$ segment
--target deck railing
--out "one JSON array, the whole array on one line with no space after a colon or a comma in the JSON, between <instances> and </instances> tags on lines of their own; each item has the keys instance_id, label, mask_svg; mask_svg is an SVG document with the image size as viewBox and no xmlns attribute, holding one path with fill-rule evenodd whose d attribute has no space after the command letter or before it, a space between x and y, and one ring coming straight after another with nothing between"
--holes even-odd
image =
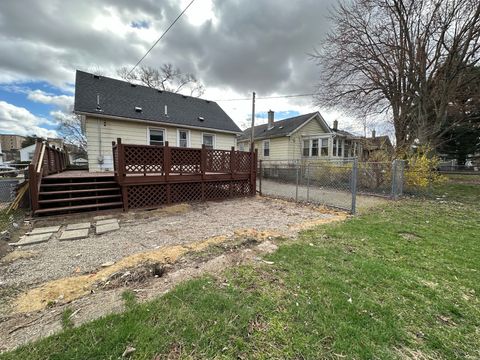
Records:
<instances>
[{"instance_id":1,"label":"deck railing","mask_svg":"<svg viewBox=\"0 0 480 360\"><path fill-rule=\"evenodd\" d=\"M69 160L67 152L65 148L62 149L51 145L46 141L38 140L37 141L33 157L28 167L28 171L30 195L32 212L38 209L39 192L41 183L42 177L55 173L58 173L64 171L68 165Z\"/></svg>"},{"instance_id":2,"label":"deck railing","mask_svg":"<svg viewBox=\"0 0 480 360\"><path fill-rule=\"evenodd\" d=\"M203 200L213 198L220 198L232 196L251 195L255 193L256 170L256 162L257 156L255 152L236 151L233 147L229 150L210 149L205 146L198 148L170 147L167 141L164 146L124 144L119 137L116 143L112 141L114 171L116 179L122 188L122 192L125 209L143 207L153 207L158 204L193 200ZM150 197L158 199L150 201L140 197Z\"/></svg>"}]
</instances>

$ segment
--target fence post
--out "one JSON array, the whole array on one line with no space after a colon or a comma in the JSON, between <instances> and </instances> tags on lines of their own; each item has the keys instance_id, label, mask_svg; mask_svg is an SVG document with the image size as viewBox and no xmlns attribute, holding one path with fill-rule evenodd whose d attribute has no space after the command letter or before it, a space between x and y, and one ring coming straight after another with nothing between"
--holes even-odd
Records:
<instances>
[{"instance_id":1,"label":"fence post","mask_svg":"<svg viewBox=\"0 0 480 360\"><path fill-rule=\"evenodd\" d=\"M171 187L169 181L169 175L171 167L171 149L169 146L169 142L165 140L163 156L164 154L164 170L166 186L166 190L167 204L171 204L172 200L171 199Z\"/></svg>"},{"instance_id":2,"label":"fence post","mask_svg":"<svg viewBox=\"0 0 480 360\"><path fill-rule=\"evenodd\" d=\"M351 210L352 214L356 214L356 203L357 183L358 163L358 158L355 158L353 162L351 187L352 199Z\"/></svg>"},{"instance_id":3,"label":"fence post","mask_svg":"<svg viewBox=\"0 0 480 360\"><path fill-rule=\"evenodd\" d=\"M263 161L261 158L259 161L259 194L262 195L262 186L263 168Z\"/></svg>"},{"instance_id":4,"label":"fence post","mask_svg":"<svg viewBox=\"0 0 480 360\"><path fill-rule=\"evenodd\" d=\"M393 200L397 200L397 160L393 160L392 163L392 183L391 196Z\"/></svg>"},{"instance_id":5,"label":"fence post","mask_svg":"<svg viewBox=\"0 0 480 360\"><path fill-rule=\"evenodd\" d=\"M299 170L300 168L298 164L296 167L296 188L295 201L298 202L298 195L299 179Z\"/></svg>"},{"instance_id":6,"label":"fence post","mask_svg":"<svg viewBox=\"0 0 480 360\"><path fill-rule=\"evenodd\" d=\"M307 165L306 173L307 179L307 202L309 202L309 197L310 193L309 195L310 189L310 165L308 162Z\"/></svg>"}]
</instances>

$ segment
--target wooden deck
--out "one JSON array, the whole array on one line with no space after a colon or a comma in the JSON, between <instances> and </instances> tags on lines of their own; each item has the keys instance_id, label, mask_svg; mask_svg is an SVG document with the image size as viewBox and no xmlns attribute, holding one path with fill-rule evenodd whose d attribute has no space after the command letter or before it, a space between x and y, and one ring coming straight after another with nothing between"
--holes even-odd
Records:
<instances>
[{"instance_id":1,"label":"wooden deck","mask_svg":"<svg viewBox=\"0 0 480 360\"><path fill-rule=\"evenodd\" d=\"M109 177L113 177L115 173L111 172L90 172L87 170L68 170L63 172L62 172L45 176L45 178L55 179L56 178L88 178Z\"/></svg>"}]
</instances>

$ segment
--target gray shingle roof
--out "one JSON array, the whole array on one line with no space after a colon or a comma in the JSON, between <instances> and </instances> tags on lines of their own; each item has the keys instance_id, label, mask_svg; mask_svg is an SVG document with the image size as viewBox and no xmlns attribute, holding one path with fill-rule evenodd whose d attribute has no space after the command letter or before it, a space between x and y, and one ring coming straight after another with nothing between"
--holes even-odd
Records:
<instances>
[{"instance_id":1,"label":"gray shingle roof","mask_svg":"<svg viewBox=\"0 0 480 360\"><path fill-rule=\"evenodd\" d=\"M295 117L289 118L274 122L274 127L268 131L268 124L258 125L254 127L254 134L255 140L271 138L286 136L304 123L317 113L315 112L307 114L301 115ZM247 128L249 129L244 130L243 134L239 136L238 140L246 140L250 139L251 133L251 128Z\"/></svg>"},{"instance_id":2,"label":"gray shingle roof","mask_svg":"<svg viewBox=\"0 0 480 360\"><path fill-rule=\"evenodd\" d=\"M211 129L236 133L241 133L240 129L234 122L220 107L216 102L165 91L161 91L140 85L133 86L128 82L101 76L97 77L92 74L76 70L76 77L74 111L96 115L111 116L156 122L178 126L184 126ZM97 111L97 96L98 94L101 111ZM141 107L141 112L136 111L134 107ZM168 116L164 114L166 104ZM205 119L200 122L199 117Z\"/></svg>"}]
</instances>

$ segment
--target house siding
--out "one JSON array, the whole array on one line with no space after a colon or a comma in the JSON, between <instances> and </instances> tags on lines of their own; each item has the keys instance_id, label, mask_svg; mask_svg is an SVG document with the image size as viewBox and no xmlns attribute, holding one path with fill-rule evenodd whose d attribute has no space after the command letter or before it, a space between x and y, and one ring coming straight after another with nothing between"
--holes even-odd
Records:
<instances>
[{"instance_id":1,"label":"house siding","mask_svg":"<svg viewBox=\"0 0 480 360\"><path fill-rule=\"evenodd\" d=\"M190 131L189 147L200 148L202 143L202 133L215 134L215 149L229 150L231 147L236 145L236 135L215 132L207 130L203 131L199 130L185 129L181 127L163 126L158 126L125 120L108 119L91 117L87 117L85 121L85 132L87 139L88 164L90 172L107 171L112 171L113 167L112 152L112 141L116 141L120 137L123 143L128 144L135 144L148 145L148 128L158 128L165 129L165 139L172 146L177 146L178 128ZM102 156L105 162L101 165L98 160Z\"/></svg>"}]
</instances>

